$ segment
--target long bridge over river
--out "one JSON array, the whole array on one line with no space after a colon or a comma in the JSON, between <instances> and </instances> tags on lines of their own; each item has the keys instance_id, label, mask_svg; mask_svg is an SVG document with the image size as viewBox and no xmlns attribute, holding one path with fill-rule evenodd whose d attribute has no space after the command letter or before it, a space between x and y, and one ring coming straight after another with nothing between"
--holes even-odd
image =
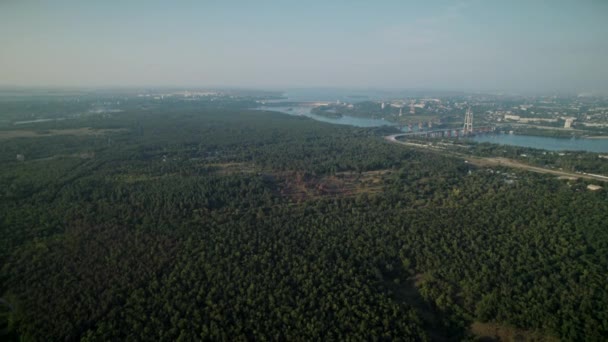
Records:
<instances>
[{"instance_id":1,"label":"long bridge over river","mask_svg":"<svg viewBox=\"0 0 608 342\"><path fill-rule=\"evenodd\" d=\"M447 128L431 130L432 129L424 130L422 128L422 124L419 124L419 129L416 131L412 130L411 125L409 128L409 132L393 135L395 139L398 137L427 137L431 138L444 137L461 137L472 136L478 134L494 132L495 128L490 126L480 127L473 128L473 114L470 108L466 111L463 128ZM431 126L429 122L429 127Z\"/></svg>"},{"instance_id":2,"label":"long bridge over river","mask_svg":"<svg viewBox=\"0 0 608 342\"><path fill-rule=\"evenodd\" d=\"M491 133L495 131L495 127L488 126L484 127L477 127L473 129L467 130L459 128L446 128L431 130L422 130L406 132L394 135L400 137L427 137L431 138L444 137L462 137L471 136L479 134Z\"/></svg>"}]
</instances>

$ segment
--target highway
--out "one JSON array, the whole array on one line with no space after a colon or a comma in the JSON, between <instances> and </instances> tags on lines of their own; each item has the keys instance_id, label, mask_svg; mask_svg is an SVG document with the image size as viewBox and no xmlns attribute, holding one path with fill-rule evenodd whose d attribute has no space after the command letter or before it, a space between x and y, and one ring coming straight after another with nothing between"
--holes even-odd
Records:
<instances>
[{"instance_id":1,"label":"highway","mask_svg":"<svg viewBox=\"0 0 608 342\"><path fill-rule=\"evenodd\" d=\"M398 137L408 135L403 133L389 135L384 137L386 140L392 143L435 151L439 151L453 156L461 158L472 164L485 167L490 166L501 166L521 169L533 172L548 174L552 174L561 177L576 179L580 178L608 182L608 177L599 175L575 173L556 170L533 166L517 161L511 159L499 157L476 157L459 153L453 151L449 151L444 148L425 144L415 143L397 140Z\"/></svg>"}]
</instances>

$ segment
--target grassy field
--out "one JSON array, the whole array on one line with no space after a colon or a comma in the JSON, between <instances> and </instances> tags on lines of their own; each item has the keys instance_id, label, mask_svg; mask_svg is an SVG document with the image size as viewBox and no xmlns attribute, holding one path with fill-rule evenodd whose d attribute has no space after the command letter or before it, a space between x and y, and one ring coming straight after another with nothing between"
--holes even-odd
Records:
<instances>
[{"instance_id":1,"label":"grassy field","mask_svg":"<svg viewBox=\"0 0 608 342\"><path fill-rule=\"evenodd\" d=\"M64 135L83 136L90 135L103 135L108 133L115 132L123 131L126 129L93 129L89 127L82 127L84 128L66 129L61 129L41 130L37 131L33 130L16 130L0 131L0 140L10 139L17 138L32 138L53 136Z\"/></svg>"}]
</instances>

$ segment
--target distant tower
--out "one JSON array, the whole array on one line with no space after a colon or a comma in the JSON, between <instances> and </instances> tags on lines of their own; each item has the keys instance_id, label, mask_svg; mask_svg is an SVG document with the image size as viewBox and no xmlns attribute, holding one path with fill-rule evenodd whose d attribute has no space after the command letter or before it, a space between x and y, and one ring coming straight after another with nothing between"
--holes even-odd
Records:
<instances>
[{"instance_id":1,"label":"distant tower","mask_svg":"<svg viewBox=\"0 0 608 342\"><path fill-rule=\"evenodd\" d=\"M402 112L403 108L403 107L400 107L399 116L402 116L403 114Z\"/></svg>"},{"instance_id":2,"label":"distant tower","mask_svg":"<svg viewBox=\"0 0 608 342\"><path fill-rule=\"evenodd\" d=\"M473 134L473 113L469 107L466 112L465 117L465 119L463 129L463 133L464 135L468 135Z\"/></svg>"},{"instance_id":3,"label":"distant tower","mask_svg":"<svg viewBox=\"0 0 608 342\"><path fill-rule=\"evenodd\" d=\"M381 104L381 109L384 110L385 108L385 104L383 101Z\"/></svg>"}]
</instances>

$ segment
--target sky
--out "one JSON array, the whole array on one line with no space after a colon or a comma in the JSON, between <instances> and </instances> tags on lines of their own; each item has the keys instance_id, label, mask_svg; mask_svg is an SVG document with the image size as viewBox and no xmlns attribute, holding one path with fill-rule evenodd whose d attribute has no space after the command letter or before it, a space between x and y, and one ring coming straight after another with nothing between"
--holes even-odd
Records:
<instances>
[{"instance_id":1,"label":"sky","mask_svg":"<svg viewBox=\"0 0 608 342\"><path fill-rule=\"evenodd\" d=\"M390 1L328 0L238 1L234 0L168 1L105 0L101 1L35 0L0 0L0 85L18 86L101 87L122 86L243 87L277 89L293 87L319 87L496 91L541 91L608 92L608 0L518 0Z\"/></svg>"}]
</instances>

